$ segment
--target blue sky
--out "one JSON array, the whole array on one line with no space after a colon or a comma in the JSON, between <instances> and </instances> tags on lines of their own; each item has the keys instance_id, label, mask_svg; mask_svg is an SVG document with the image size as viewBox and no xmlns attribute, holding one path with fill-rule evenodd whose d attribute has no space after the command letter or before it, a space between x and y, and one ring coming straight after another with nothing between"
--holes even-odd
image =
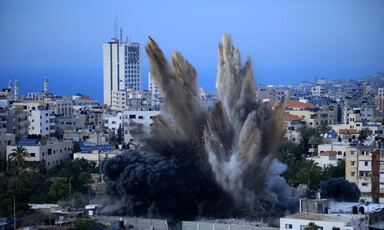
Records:
<instances>
[{"instance_id":1,"label":"blue sky","mask_svg":"<svg viewBox=\"0 0 384 230\"><path fill-rule=\"evenodd\" d=\"M238 1L214 0L206 1L106 0L33 0L0 0L0 80L1 88L6 88L10 79L18 79L21 93L43 91L44 73L48 73L50 91L59 95L66 94L85 93L102 102L102 57L102 44L108 42L113 36L113 24L117 14L119 28L130 35L132 41L141 43L143 51L149 36L153 37L169 57L173 49L179 50L196 68L199 73L199 84L207 90L215 90L215 85L217 58L217 45L225 31L231 33L235 44L240 50L244 60L249 57L253 62L256 82L264 84L295 84L304 80L313 81L315 75L329 79L353 79L365 76L371 76L384 70L384 1L325 0L311 1L298 0ZM148 59L143 52L143 89L147 88Z\"/></svg>"}]
</instances>

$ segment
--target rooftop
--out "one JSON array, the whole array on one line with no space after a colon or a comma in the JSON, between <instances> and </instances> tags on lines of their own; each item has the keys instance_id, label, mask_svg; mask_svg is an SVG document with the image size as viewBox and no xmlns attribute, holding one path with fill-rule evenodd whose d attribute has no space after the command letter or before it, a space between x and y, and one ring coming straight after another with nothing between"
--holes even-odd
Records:
<instances>
[{"instance_id":1,"label":"rooftop","mask_svg":"<svg viewBox=\"0 0 384 230\"><path fill-rule=\"evenodd\" d=\"M297 219L315 221L319 221L338 222L344 222L346 223L352 221L350 220L359 219L365 216L364 215L358 214L325 214L305 213L300 213L300 212L292 215L286 216L282 218L291 219Z\"/></svg>"},{"instance_id":2,"label":"rooftop","mask_svg":"<svg viewBox=\"0 0 384 230\"><path fill-rule=\"evenodd\" d=\"M324 151L326 152L321 152L320 155L325 155L323 156L328 155L335 155L339 154L335 151Z\"/></svg>"},{"instance_id":3,"label":"rooftop","mask_svg":"<svg viewBox=\"0 0 384 230\"><path fill-rule=\"evenodd\" d=\"M302 120L302 118L298 117L298 116L287 113L285 115L285 121L293 121Z\"/></svg>"},{"instance_id":4,"label":"rooftop","mask_svg":"<svg viewBox=\"0 0 384 230\"><path fill-rule=\"evenodd\" d=\"M339 132L339 134L357 134L358 133L357 129L340 129Z\"/></svg>"},{"instance_id":5,"label":"rooftop","mask_svg":"<svg viewBox=\"0 0 384 230\"><path fill-rule=\"evenodd\" d=\"M303 108L310 107L317 107L312 103L306 103L298 101L293 100L289 100L287 103L287 107L299 107ZM280 100L271 100L267 102L273 106L277 106L280 102Z\"/></svg>"}]
</instances>

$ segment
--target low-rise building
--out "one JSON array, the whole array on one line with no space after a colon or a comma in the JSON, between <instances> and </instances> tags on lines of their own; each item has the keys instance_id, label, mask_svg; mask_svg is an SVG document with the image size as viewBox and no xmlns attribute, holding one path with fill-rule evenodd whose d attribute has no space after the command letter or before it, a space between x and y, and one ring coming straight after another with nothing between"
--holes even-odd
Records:
<instances>
[{"instance_id":1,"label":"low-rise building","mask_svg":"<svg viewBox=\"0 0 384 230\"><path fill-rule=\"evenodd\" d=\"M22 139L15 145L8 145L6 151L7 155L7 159L9 159L9 155L11 154L13 150L17 148L17 146L23 146L30 155L31 156L25 159L28 161L41 162L45 162L45 166L48 168L54 167L64 161L70 159L70 155L72 152L72 141L67 140L61 141L40 140L34 139Z\"/></svg>"}]
</instances>

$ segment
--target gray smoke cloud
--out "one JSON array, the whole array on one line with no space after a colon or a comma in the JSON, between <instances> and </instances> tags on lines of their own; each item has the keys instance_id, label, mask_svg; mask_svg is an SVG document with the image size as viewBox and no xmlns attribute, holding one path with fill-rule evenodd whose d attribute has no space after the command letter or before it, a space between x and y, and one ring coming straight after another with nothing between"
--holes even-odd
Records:
<instances>
[{"instance_id":1,"label":"gray smoke cloud","mask_svg":"<svg viewBox=\"0 0 384 230\"><path fill-rule=\"evenodd\" d=\"M249 59L242 67L240 52L232 45L232 37L227 32L218 47L218 69L216 85L220 101L207 111L202 105L198 94L197 73L193 66L177 51L173 51L170 64L156 42L150 38L146 51L151 64L150 71L151 75L163 94L165 104L163 108L172 118L172 123L160 116L155 117L151 135L143 139L151 154L130 152L104 161L101 167L106 179L110 194L123 196L129 214L144 215L150 210L154 215L190 219L200 216L217 218L236 217L264 218L271 215L278 216L296 209L288 197L285 180L279 175L285 170L285 166L275 160L276 155L285 131L284 120L286 102L284 98L274 111L268 105L257 102L251 63Z\"/></svg>"}]
</instances>

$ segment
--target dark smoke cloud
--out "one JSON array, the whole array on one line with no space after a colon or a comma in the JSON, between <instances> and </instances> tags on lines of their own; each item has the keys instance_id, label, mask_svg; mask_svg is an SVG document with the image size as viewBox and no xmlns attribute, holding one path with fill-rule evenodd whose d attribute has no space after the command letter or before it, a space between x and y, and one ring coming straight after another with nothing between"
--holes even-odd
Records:
<instances>
[{"instance_id":1,"label":"dark smoke cloud","mask_svg":"<svg viewBox=\"0 0 384 230\"><path fill-rule=\"evenodd\" d=\"M358 187L355 183L350 182L341 177L339 178L332 178L325 182L320 182L321 196L323 198L328 198L333 199L339 202L358 202L361 194L360 191Z\"/></svg>"},{"instance_id":2,"label":"dark smoke cloud","mask_svg":"<svg viewBox=\"0 0 384 230\"><path fill-rule=\"evenodd\" d=\"M170 64L161 49L152 38L145 48L151 64L150 73L163 95L165 104L161 109L172 117L172 123L161 116L155 116L151 134L141 136L142 143L151 154L130 151L122 155L105 161L101 166L106 180L109 194L123 197L123 211L131 215L166 217L187 220L193 219L199 216L211 218L243 217L260 219L272 216L277 217L292 211L294 206L287 193L285 180L280 176L286 167L274 160L285 131L284 121L286 100L282 100L277 108L273 111L269 105L257 102L251 63L249 59L243 67L239 51L233 46L230 34L225 34L218 48L218 69L216 85L220 101L208 110L202 106L198 92L197 73L194 67L177 51L173 51Z\"/></svg>"},{"instance_id":3,"label":"dark smoke cloud","mask_svg":"<svg viewBox=\"0 0 384 230\"><path fill-rule=\"evenodd\" d=\"M170 217L178 219L193 219L197 216L209 216L213 218L230 216L236 212L230 209L234 206L230 195L225 193L215 182L213 177L209 178L201 178L196 172L192 164L173 157L153 157L146 153L142 153L134 150L128 150L127 152L116 156L116 157L104 160L101 165L101 169L107 186L107 195L123 196L124 200L120 212L134 216Z\"/></svg>"}]
</instances>

